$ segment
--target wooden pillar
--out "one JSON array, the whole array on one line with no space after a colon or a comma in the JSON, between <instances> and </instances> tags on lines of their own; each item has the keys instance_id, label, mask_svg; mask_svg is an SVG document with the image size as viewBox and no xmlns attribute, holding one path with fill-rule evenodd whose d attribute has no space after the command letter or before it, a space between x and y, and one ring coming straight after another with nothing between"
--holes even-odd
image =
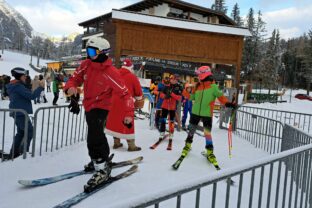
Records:
<instances>
[{"instance_id":1,"label":"wooden pillar","mask_svg":"<svg viewBox=\"0 0 312 208\"><path fill-rule=\"evenodd\" d=\"M120 68L120 64L121 50L121 46L122 36L121 32L122 32L121 28L121 24L118 22L115 23L116 27L116 38L115 55L115 66L116 68Z\"/></svg>"},{"instance_id":2,"label":"wooden pillar","mask_svg":"<svg viewBox=\"0 0 312 208\"><path fill-rule=\"evenodd\" d=\"M239 43L239 45L237 53L237 61L235 73L235 88L237 89L236 98L236 102L238 102L239 91L240 83L240 78L241 64L242 60L243 46L243 38L244 37L240 38L238 45Z\"/></svg>"}]
</instances>

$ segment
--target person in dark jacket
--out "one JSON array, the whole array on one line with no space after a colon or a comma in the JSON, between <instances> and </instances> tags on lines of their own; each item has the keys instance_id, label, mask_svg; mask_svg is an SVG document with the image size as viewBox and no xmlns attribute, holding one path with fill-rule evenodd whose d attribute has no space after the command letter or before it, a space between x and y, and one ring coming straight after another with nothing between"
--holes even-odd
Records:
<instances>
[{"instance_id":1,"label":"person in dark jacket","mask_svg":"<svg viewBox=\"0 0 312 208\"><path fill-rule=\"evenodd\" d=\"M26 70L18 67L11 70L12 75L15 79L8 84L6 86L10 101L9 108L12 109L21 109L27 112L27 114L32 114L33 112L31 100L33 100L40 95L41 91L43 91L43 87L39 87L33 92L25 87L26 79ZM9 115L14 118L17 129L17 134L15 135L13 143L10 152L10 158L15 158L22 154L24 149L24 144L22 144L24 136L25 130L25 119L29 120L28 121L28 131L27 139L26 150L29 151L30 144L33 134L33 127L29 117L24 114L20 112L16 112Z\"/></svg>"}]
</instances>

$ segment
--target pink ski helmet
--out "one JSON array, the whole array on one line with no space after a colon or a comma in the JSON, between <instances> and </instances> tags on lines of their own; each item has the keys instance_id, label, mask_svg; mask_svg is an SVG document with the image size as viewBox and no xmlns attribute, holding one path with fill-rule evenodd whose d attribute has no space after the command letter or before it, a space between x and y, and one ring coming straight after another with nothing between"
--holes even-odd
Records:
<instances>
[{"instance_id":1,"label":"pink ski helmet","mask_svg":"<svg viewBox=\"0 0 312 208\"><path fill-rule=\"evenodd\" d=\"M195 71L195 72L198 76L199 80L204 80L206 77L211 76L213 75L209 66L202 66Z\"/></svg>"}]
</instances>

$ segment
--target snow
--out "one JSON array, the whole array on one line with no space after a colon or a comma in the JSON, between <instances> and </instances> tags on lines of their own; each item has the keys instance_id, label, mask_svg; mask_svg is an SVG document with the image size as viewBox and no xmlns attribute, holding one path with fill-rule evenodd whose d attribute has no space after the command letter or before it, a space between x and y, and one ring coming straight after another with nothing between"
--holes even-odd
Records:
<instances>
[{"instance_id":1,"label":"snow","mask_svg":"<svg viewBox=\"0 0 312 208\"><path fill-rule=\"evenodd\" d=\"M148 120L136 120L136 144L142 147L142 152L127 152L127 143L123 140L124 147L116 150L111 149L111 153L115 153L114 162L140 156L144 156L143 162L139 164L138 172L102 190L75 206L79 208L88 207L109 207L120 208L129 207L138 201L146 200L172 192L182 188L191 187L194 183L208 181L214 179L232 171L238 170L267 160L270 155L262 150L256 149L248 142L233 134L233 158L228 158L227 131L218 128L217 119L215 117L212 133L215 149L215 154L223 171L217 172L200 153L204 150L205 142L202 137L195 135L191 151L177 172L170 167L179 157L185 142L186 132L175 132L172 151L167 151L167 139L160 144L155 151L148 148L157 141L158 131L149 129ZM44 153L43 156L30 157L26 160L19 158L13 161L0 163L0 204L0 208L23 207L39 208L52 207L77 194L83 190L83 186L91 176L85 175L50 185L34 188L24 188L16 182L20 179L36 179L81 170L84 164L88 163L89 159L85 141L53 152ZM292 103L266 104L249 104L253 106L311 113L312 102L299 100L292 97ZM18 66L28 67L29 56L5 51L5 61L0 62L0 73L8 73L4 68L9 69ZM225 195L219 194L226 191L226 183L218 183L217 207L224 207ZM193 192L182 196L182 207L193 207L195 202L195 193ZM212 190L211 186L202 190L201 205L209 208L208 202L210 202ZM37 105L33 105L35 111L38 107L51 106L53 97L52 93L46 93L49 103ZM162 203L160 207L175 207L176 198ZM242 200L248 200L245 194L249 192L250 182L244 183ZM127 167L112 170L112 175L117 175ZM0 108L7 108L9 102L0 100ZM58 104L66 104L61 94ZM265 178L269 175L269 167L265 166ZM111 148L113 144L112 137L108 136L109 144ZM244 181L250 181L250 173L244 177ZM231 189L237 194L238 184ZM255 190L259 190L259 184L255 184ZM236 201L230 201L231 205L236 205ZM254 200L253 207L257 205L258 201ZM258 197L259 193L255 192L253 196ZM265 184L262 190L268 190ZM37 74L29 69L32 75ZM232 179L238 181L237 176ZM284 100L289 92L287 90ZM256 175L261 174L256 170ZM276 174L272 180L276 180ZM293 96L297 93L293 92Z\"/></svg>"},{"instance_id":2,"label":"snow","mask_svg":"<svg viewBox=\"0 0 312 208\"><path fill-rule=\"evenodd\" d=\"M16 52L5 50L4 49L4 54L1 54L2 58L2 60L0 60L0 75L4 74L7 75L11 76L11 69L15 68L16 67L21 67L27 70L29 70L30 75L32 78L39 73L35 71L29 66L30 60L30 55ZM48 62L50 62L53 60L46 60L40 59L39 64L41 66L46 66L47 61ZM37 57L35 56L33 56L32 64L36 66L37 62Z\"/></svg>"},{"instance_id":3,"label":"snow","mask_svg":"<svg viewBox=\"0 0 312 208\"><path fill-rule=\"evenodd\" d=\"M192 21L179 20L148 15L135 13L133 12L116 10L112 10L112 18L114 19L123 20L142 23L157 25L171 27L186 29L191 30L210 32L218 33L235 35L242 36L251 36L251 34L249 30L245 28L242 28L230 26L224 26L216 25L205 23L192 22Z\"/></svg>"}]
</instances>

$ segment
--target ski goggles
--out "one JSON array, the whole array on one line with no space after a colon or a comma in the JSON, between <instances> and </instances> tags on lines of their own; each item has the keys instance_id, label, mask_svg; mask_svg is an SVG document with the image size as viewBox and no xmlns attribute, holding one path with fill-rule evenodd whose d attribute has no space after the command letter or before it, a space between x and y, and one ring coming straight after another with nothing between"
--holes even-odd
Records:
<instances>
[{"instance_id":1,"label":"ski goggles","mask_svg":"<svg viewBox=\"0 0 312 208\"><path fill-rule=\"evenodd\" d=\"M86 51L87 49L87 54L89 57L93 57L100 54L102 52L99 50L94 48L88 47L87 47Z\"/></svg>"}]
</instances>

